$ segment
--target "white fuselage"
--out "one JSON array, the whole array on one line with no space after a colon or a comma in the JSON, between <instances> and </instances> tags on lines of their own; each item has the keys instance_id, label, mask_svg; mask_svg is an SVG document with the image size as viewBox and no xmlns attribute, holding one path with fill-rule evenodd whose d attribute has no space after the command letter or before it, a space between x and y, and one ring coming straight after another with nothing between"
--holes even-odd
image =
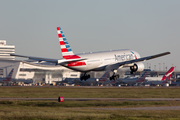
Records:
<instances>
[{"instance_id":1,"label":"white fuselage","mask_svg":"<svg viewBox=\"0 0 180 120\"><path fill-rule=\"evenodd\" d=\"M121 78L123 79L119 78L119 81L122 82L129 84L132 84L145 82L145 79L139 78L123 78L125 79Z\"/></svg>"},{"instance_id":2,"label":"white fuselage","mask_svg":"<svg viewBox=\"0 0 180 120\"><path fill-rule=\"evenodd\" d=\"M147 81L143 84L156 84L154 85L161 84L165 84L167 82L165 81Z\"/></svg>"},{"instance_id":3,"label":"white fuselage","mask_svg":"<svg viewBox=\"0 0 180 120\"><path fill-rule=\"evenodd\" d=\"M116 50L110 51L98 52L92 53L76 54L82 59L86 59L81 61L75 62L70 63L72 64L64 64L64 66L74 70L83 72L92 71L104 71L106 66L120 62L127 61L140 58L140 54L132 50L127 49L123 50L125 49L122 50ZM132 66L132 64L128 65L131 66ZM128 66L127 64L126 66Z\"/></svg>"},{"instance_id":4,"label":"white fuselage","mask_svg":"<svg viewBox=\"0 0 180 120\"><path fill-rule=\"evenodd\" d=\"M10 79L8 78L0 78L0 83L4 83L9 82L11 81L11 77Z\"/></svg>"},{"instance_id":5,"label":"white fuselage","mask_svg":"<svg viewBox=\"0 0 180 120\"><path fill-rule=\"evenodd\" d=\"M149 81L161 81L162 80L162 76L160 77L146 77L146 80Z\"/></svg>"}]
</instances>

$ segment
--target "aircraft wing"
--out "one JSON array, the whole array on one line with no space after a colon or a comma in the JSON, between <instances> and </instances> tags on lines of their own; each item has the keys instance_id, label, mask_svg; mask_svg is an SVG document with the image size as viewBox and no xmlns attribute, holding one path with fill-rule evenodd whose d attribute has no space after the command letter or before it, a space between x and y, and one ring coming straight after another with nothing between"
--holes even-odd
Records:
<instances>
[{"instance_id":1,"label":"aircraft wing","mask_svg":"<svg viewBox=\"0 0 180 120\"><path fill-rule=\"evenodd\" d=\"M138 59L128 60L130 61L119 62L114 64L108 65L104 68L107 70L118 69L119 67L124 65L133 63L138 62L144 61L152 59L166 55L170 54L170 52L166 52L164 53L158 54L145 57L143 57ZM63 59L57 60L59 59L52 59L46 58L34 57L21 55L11 54L9 55L14 56L28 58L31 60L39 61L39 62L43 61L55 63L61 65L65 64L63 63L73 62L77 61L86 60L86 58L74 59L68 59L70 60Z\"/></svg>"},{"instance_id":2,"label":"aircraft wing","mask_svg":"<svg viewBox=\"0 0 180 120\"><path fill-rule=\"evenodd\" d=\"M39 61L39 62L44 61L54 63L61 65L65 64L63 63L73 62L77 61L86 60L86 58L80 59L75 59L71 60L70 58L70 60L62 59L58 60L60 59L55 59L45 58L37 57L27 56L14 54L10 54L11 56L15 56L20 57L29 58L30 60Z\"/></svg>"},{"instance_id":3,"label":"aircraft wing","mask_svg":"<svg viewBox=\"0 0 180 120\"><path fill-rule=\"evenodd\" d=\"M166 52L158 54L145 57L144 57L137 59L130 60L128 61L120 62L106 66L106 70L112 69L110 70L114 69L118 69L120 66L133 63L138 62L144 61L152 59L166 55L170 54L170 52Z\"/></svg>"}]
</instances>

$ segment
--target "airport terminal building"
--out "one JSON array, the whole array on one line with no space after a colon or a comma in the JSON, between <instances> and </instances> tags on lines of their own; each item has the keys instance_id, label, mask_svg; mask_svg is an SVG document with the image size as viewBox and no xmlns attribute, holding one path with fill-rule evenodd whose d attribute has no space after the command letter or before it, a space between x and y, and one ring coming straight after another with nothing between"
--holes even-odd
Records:
<instances>
[{"instance_id":1,"label":"airport terminal building","mask_svg":"<svg viewBox=\"0 0 180 120\"><path fill-rule=\"evenodd\" d=\"M77 72L69 69L62 66L59 66L45 62L39 62L41 63L34 61L25 61L15 60L15 58L14 56L10 56L10 54L15 53L15 46L13 45L8 45L6 44L6 40L0 40L0 77L6 77L13 68L14 68L14 72L13 73L12 78L19 80L31 80L34 82L38 82L51 83L54 81L61 81L65 78L67 77L71 78L71 77L75 78L79 78L80 76L80 72Z\"/></svg>"},{"instance_id":2,"label":"airport terminal building","mask_svg":"<svg viewBox=\"0 0 180 120\"><path fill-rule=\"evenodd\" d=\"M73 71L67 68L60 66L52 65L48 65L44 63L40 63L30 62L15 60L6 60L0 59L0 77L6 77L13 68L14 68L14 72L13 73L12 78L19 80L24 80L24 81L28 80L32 80L34 84L35 83L38 82L45 83L49 83L49 84L56 81L61 81L66 78L79 78L80 76L80 72Z\"/></svg>"},{"instance_id":3,"label":"airport terminal building","mask_svg":"<svg viewBox=\"0 0 180 120\"><path fill-rule=\"evenodd\" d=\"M13 45L6 45L6 40L0 40L0 59L6 59L11 60L15 60L15 57L13 56L8 55L14 53L15 53L15 46Z\"/></svg>"}]
</instances>

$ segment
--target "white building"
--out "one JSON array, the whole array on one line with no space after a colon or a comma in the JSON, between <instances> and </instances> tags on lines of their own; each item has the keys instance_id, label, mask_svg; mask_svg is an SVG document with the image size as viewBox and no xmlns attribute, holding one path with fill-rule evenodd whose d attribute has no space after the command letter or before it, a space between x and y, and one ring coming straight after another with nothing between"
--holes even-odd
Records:
<instances>
[{"instance_id":1,"label":"white building","mask_svg":"<svg viewBox=\"0 0 180 120\"><path fill-rule=\"evenodd\" d=\"M16 58L14 56L10 56L10 54L15 53L15 46L13 45L6 45L6 40L0 40L0 59L6 59L13 60Z\"/></svg>"},{"instance_id":2,"label":"white building","mask_svg":"<svg viewBox=\"0 0 180 120\"><path fill-rule=\"evenodd\" d=\"M71 78L71 77L75 78L79 78L80 76L80 72L76 72L69 69L61 66L57 66L52 64L48 64L48 65L44 63L30 62L15 60L15 56L10 56L10 54L15 54L15 46L13 45L8 45L6 44L6 40L0 40L0 77L6 77L13 68L14 68L14 70L12 78L19 80L28 80L39 81L47 83L51 83L53 81L62 81L60 80L67 78L65 77Z\"/></svg>"},{"instance_id":3,"label":"white building","mask_svg":"<svg viewBox=\"0 0 180 120\"><path fill-rule=\"evenodd\" d=\"M66 78L79 78L80 76L80 72L73 71L69 69L62 66L52 65L46 65L38 63L34 63L30 62L15 60L8 60L0 59L0 77L6 77L13 68L14 68L14 72L13 73L12 78L19 80L30 80L30 79L34 81L35 82L40 82L51 83L54 81L61 81Z\"/></svg>"}]
</instances>

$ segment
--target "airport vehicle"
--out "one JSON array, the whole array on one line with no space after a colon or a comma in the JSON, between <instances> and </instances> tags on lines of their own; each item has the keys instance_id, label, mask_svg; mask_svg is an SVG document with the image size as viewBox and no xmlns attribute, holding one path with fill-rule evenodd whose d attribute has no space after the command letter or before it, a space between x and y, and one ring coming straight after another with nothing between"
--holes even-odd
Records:
<instances>
[{"instance_id":1,"label":"airport vehicle","mask_svg":"<svg viewBox=\"0 0 180 120\"><path fill-rule=\"evenodd\" d=\"M11 81L13 80L11 80L14 69L12 69L8 75L8 76L4 78L0 78L0 83L5 83Z\"/></svg>"},{"instance_id":2,"label":"airport vehicle","mask_svg":"<svg viewBox=\"0 0 180 120\"><path fill-rule=\"evenodd\" d=\"M171 67L162 78L159 82L159 80L154 81L156 80L150 80L146 79L146 83L145 81L144 84L159 85L163 85L169 82L167 81L170 80L172 74L175 67Z\"/></svg>"},{"instance_id":3,"label":"airport vehicle","mask_svg":"<svg viewBox=\"0 0 180 120\"><path fill-rule=\"evenodd\" d=\"M43 61L55 63L58 65L61 65L68 68L77 71L82 72L85 74L79 79L83 80L87 80L91 76L87 74L87 72L92 71L109 71L109 70L113 72L113 75L109 78L113 79L117 79L119 75L116 74L117 70L118 69L124 67L130 67L131 72L132 74L137 71L143 71L144 69L144 64L141 62L152 59L166 55L170 54L170 52L166 52L141 58L138 52L135 51L130 49L110 50L109 51L93 52L88 53L74 54L63 32L60 27L57 27L57 31L60 45L63 59L53 59L36 57L28 56L21 55L11 54L11 56L23 57L28 58L32 60L39 61L39 62Z\"/></svg>"},{"instance_id":4,"label":"airport vehicle","mask_svg":"<svg viewBox=\"0 0 180 120\"><path fill-rule=\"evenodd\" d=\"M145 71L140 78L131 78L127 77L125 78L121 78L117 79L117 81L125 83L130 84L142 83L145 82L145 79L147 75L148 71Z\"/></svg>"}]
</instances>

